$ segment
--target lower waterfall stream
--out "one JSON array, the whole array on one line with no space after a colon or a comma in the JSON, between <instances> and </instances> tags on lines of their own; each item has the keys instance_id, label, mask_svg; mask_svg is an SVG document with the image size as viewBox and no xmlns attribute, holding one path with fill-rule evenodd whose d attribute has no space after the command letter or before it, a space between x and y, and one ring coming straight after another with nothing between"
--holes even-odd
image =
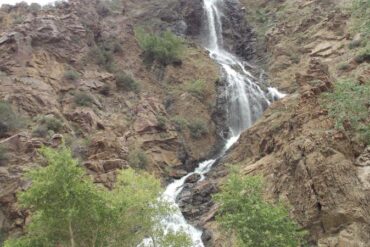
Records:
<instances>
[{"instance_id":1,"label":"lower waterfall stream","mask_svg":"<svg viewBox=\"0 0 370 247\"><path fill-rule=\"evenodd\" d=\"M201 162L195 171L169 184L161 198L174 206L175 212L171 216L163 220L162 223L167 230L176 231L180 230L184 231L190 235L194 247L204 247L201 237L203 232L187 223L176 201L177 198L183 189L186 179L193 174L200 174L201 180L205 180L205 175L209 172L216 161L224 156L229 149L239 138L240 134L254 123L270 103L270 99L274 100L286 96L273 88L268 88L268 92L264 92L259 86L256 79L246 70L241 60L223 48L222 25L222 7L225 0L203 0L203 5L206 16L207 26L207 40L205 47L209 52L211 58L221 67L222 75L227 83L226 89L223 96L227 97L227 123L229 130L229 136L221 152L212 159ZM153 246L150 239L143 242L143 246Z\"/></svg>"}]
</instances>

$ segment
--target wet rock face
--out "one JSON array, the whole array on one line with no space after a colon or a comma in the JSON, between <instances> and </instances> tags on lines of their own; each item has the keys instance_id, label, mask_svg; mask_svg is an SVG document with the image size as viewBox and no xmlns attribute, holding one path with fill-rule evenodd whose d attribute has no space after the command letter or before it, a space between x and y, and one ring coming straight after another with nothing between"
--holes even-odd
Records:
<instances>
[{"instance_id":1,"label":"wet rock face","mask_svg":"<svg viewBox=\"0 0 370 247\"><path fill-rule=\"evenodd\" d=\"M181 0L177 9L181 11L183 18L183 19L187 26L186 31L186 35L190 36L195 37L200 35L203 23L203 17L204 13L203 8L203 2L199 0Z\"/></svg>"},{"instance_id":2,"label":"wet rock face","mask_svg":"<svg viewBox=\"0 0 370 247\"><path fill-rule=\"evenodd\" d=\"M223 9L224 15L222 19L223 29L224 44L228 50L237 55L248 61L249 60L253 59L255 53L254 46L255 38L252 30L244 17L245 13L243 8L239 2L235 0L225 0L225 4Z\"/></svg>"},{"instance_id":3,"label":"wet rock face","mask_svg":"<svg viewBox=\"0 0 370 247\"><path fill-rule=\"evenodd\" d=\"M215 182L209 181L202 181L194 184L191 178L185 186L183 191L178 199L178 203L183 214L186 218L190 220L194 224L198 226L200 222L199 217L206 213L214 206L214 202L211 200L212 194L217 193L218 189Z\"/></svg>"}]
</instances>

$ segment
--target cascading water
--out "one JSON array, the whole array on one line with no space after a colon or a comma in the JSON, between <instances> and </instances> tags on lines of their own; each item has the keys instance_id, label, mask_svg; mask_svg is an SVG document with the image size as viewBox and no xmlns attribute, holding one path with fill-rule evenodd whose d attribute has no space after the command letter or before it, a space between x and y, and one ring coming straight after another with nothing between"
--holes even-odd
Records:
<instances>
[{"instance_id":1,"label":"cascading water","mask_svg":"<svg viewBox=\"0 0 370 247\"><path fill-rule=\"evenodd\" d=\"M221 19L222 15L221 8L225 0L203 0L204 9L206 13L208 28L208 34L206 46L211 58L215 60L220 66L227 85L225 96L227 99L227 112L229 132L229 136L222 151L213 159L202 162L196 170L180 179L175 181L169 185L163 194L163 199L170 203L177 211L168 218L164 219L162 223L166 229L176 231L181 230L186 232L191 236L193 243L193 247L204 247L201 239L202 231L199 230L187 223L176 202L176 199L181 192L187 178L195 173L200 174L202 181L205 177L205 174L209 172L215 162L224 155L227 151L238 139L241 133L250 126L259 117L270 102L267 97L268 94L273 99L278 99L285 95L272 88L268 88L267 95L258 85L255 78L244 68L243 62L223 48L222 25ZM144 246L151 246L151 240L145 241Z\"/></svg>"}]
</instances>

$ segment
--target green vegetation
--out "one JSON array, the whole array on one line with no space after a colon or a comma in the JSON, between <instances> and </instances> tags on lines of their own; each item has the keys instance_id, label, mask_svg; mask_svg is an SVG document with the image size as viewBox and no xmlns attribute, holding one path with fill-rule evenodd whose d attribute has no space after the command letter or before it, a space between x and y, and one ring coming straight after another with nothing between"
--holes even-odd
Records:
<instances>
[{"instance_id":1,"label":"green vegetation","mask_svg":"<svg viewBox=\"0 0 370 247\"><path fill-rule=\"evenodd\" d=\"M112 12L119 10L121 7L122 9L122 0L100 0L97 4L97 12L100 16L104 17L108 16L112 14Z\"/></svg>"},{"instance_id":2,"label":"green vegetation","mask_svg":"<svg viewBox=\"0 0 370 247\"><path fill-rule=\"evenodd\" d=\"M18 116L13 110L10 104L6 102L2 101L0 101L0 137L4 136L7 132L15 130L23 126L23 120L18 117Z\"/></svg>"},{"instance_id":3,"label":"green vegetation","mask_svg":"<svg viewBox=\"0 0 370 247\"><path fill-rule=\"evenodd\" d=\"M54 246L87 247L95 246L103 247L137 246L145 237L151 237L156 245L168 247L172 246L185 247L190 246L190 240L183 232L164 234L164 229L159 223L162 218L170 214L172 210L169 205L157 198L161 192L160 182L149 174L128 169L119 172L115 188L111 191L97 186L85 175L84 171L72 157L70 151L65 148L58 150L43 148L41 152L49 165L28 172L27 177L33 181L31 187L18 195L20 205L30 210L32 218L27 227L26 235L17 239L7 240L4 247L50 247Z\"/></svg>"},{"instance_id":4,"label":"green vegetation","mask_svg":"<svg viewBox=\"0 0 370 247\"><path fill-rule=\"evenodd\" d=\"M184 118L178 115L171 118L172 123L176 126L175 127L178 131L182 131L185 130L188 125L188 121Z\"/></svg>"},{"instance_id":5,"label":"green vegetation","mask_svg":"<svg viewBox=\"0 0 370 247\"><path fill-rule=\"evenodd\" d=\"M350 65L348 63L344 62L345 63L340 63L337 68L339 69L337 70L343 70L344 71L350 68Z\"/></svg>"},{"instance_id":6,"label":"green vegetation","mask_svg":"<svg viewBox=\"0 0 370 247\"><path fill-rule=\"evenodd\" d=\"M148 62L158 61L164 65L167 65L175 62L181 60L181 58L185 49L184 40L176 35L169 31L165 31L159 35L153 34L147 32L143 29L138 29L134 32L137 38L140 46L143 49L145 57Z\"/></svg>"},{"instance_id":7,"label":"green vegetation","mask_svg":"<svg viewBox=\"0 0 370 247\"><path fill-rule=\"evenodd\" d=\"M206 125L204 121L199 119L194 119L190 124L189 122L188 127L190 131L191 136L195 139L199 139L200 138L206 134L208 133L207 125Z\"/></svg>"},{"instance_id":8,"label":"green vegetation","mask_svg":"<svg viewBox=\"0 0 370 247\"><path fill-rule=\"evenodd\" d=\"M158 116L157 117L158 127L161 129L166 129L167 118L164 116L160 115Z\"/></svg>"},{"instance_id":9,"label":"green vegetation","mask_svg":"<svg viewBox=\"0 0 370 247\"><path fill-rule=\"evenodd\" d=\"M361 63L366 61L370 61L370 42L368 41L370 37L370 12L369 14L370 6L370 0L354 0L352 3L351 16L352 21L351 21L353 32L355 33L357 32L362 34L362 42L357 44L352 48L361 47L357 53L355 59L357 63ZM352 45L354 44L349 44Z\"/></svg>"},{"instance_id":10,"label":"green vegetation","mask_svg":"<svg viewBox=\"0 0 370 247\"><path fill-rule=\"evenodd\" d=\"M4 145L0 145L0 165L3 165L8 159L7 150Z\"/></svg>"},{"instance_id":11,"label":"green vegetation","mask_svg":"<svg viewBox=\"0 0 370 247\"><path fill-rule=\"evenodd\" d=\"M195 80L191 82L186 86L186 90L194 96L200 98L204 97L205 93L205 82L202 80Z\"/></svg>"},{"instance_id":12,"label":"green vegetation","mask_svg":"<svg viewBox=\"0 0 370 247\"><path fill-rule=\"evenodd\" d=\"M117 71L117 65L115 64L113 55L118 53L122 53L123 49L120 42L115 38L107 38L99 41L97 46L96 46L90 50L87 58L108 71L109 72L113 72Z\"/></svg>"},{"instance_id":13,"label":"green vegetation","mask_svg":"<svg viewBox=\"0 0 370 247\"><path fill-rule=\"evenodd\" d=\"M73 70L67 70L66 72L65 70L64 76L63 74L64 79L72 81L77 81L75 80L79 79L80 75L77 71Z\"/></svg>"},{"instance_id":14,"label":"green vegetation","mask_svg":"<svg viewBox=\"0 0 370 247\"><path fill-rule=\"evenodd\" d=\"M110 94L111 89L109 85L104 85L99 91L99 93L105 96L109 96Z\"/></svg>"},{"instance_id":15,"label":"green vegetation","mask_svg":"<svg viewBox=\"0 0 370 247\"><path fill-rule=\"evenodd\" d=\"M368 45L364 47L359 49L357 53L356 52L355 61L358 63L362 63L368 61L370 62L370 42Z\"/></svg>"},{"instance_id":16,"label":"green vegetation","mask_svg":"<svg viewBox=\"0 0 370 247\"><path fill-rule=\"evenodd\" d=\"M32 135L36 137L46 137L49 133L49 131L51 131L55 133L59 132L62 128L63 126L63 122L55 117L51 115L47 115L49 116L44 116L39 119L38 122L38 126L33 130Z\"/></svg>"},{"instance_id":17,"label":"green vegetation","mask_svg":"<svg viewBox=\"0 0 370 247\"><path fill-rule=\"evenodd\" d=\"M144 169L148 164L148 160L147 156L143 150L139 149L135 149L129 153L128 160L130 167L132 167L138 169Z\"/></svg>"},{"instance_id":18,"label":"green vegetation","mask_svg":"<svg viewBox=\"0 0 370 247\"><path fill-rule=\"evenodd\" d=\"M363 33L366 37L370 37L370 17L369 13L370 5L370 0L353 0L352 3L352 7L351 11L352 17L352 23L354 31Z\"/></svg>"},{"instance_id":19,"label":"green vegetation","mask_svg":"<svg viewBox=\"0 0 370 247\"><path fill-rule=\"evenodd\" d=\"M31 12L31 13L35 14L39 12L42 8L40 4L36 3L31 3L29 7L29 8Z\"/></svg>"},{"instance_id":20,"label":"green vegetation","mask_svg":"<svg viewBox=\"0 0 370 247\"><path fill-rule=\"evenodd\" d=\"M329 111L329 115L334 118L336 122L335 126L339 129L346 129L351 128L351 130L356 132L365 143L370 143L369 109L368 108L370 104L370 82L361 85L350 80L342 80L335 84L333 92L327 93L323 95L323 106Z\"/></svg>"},{"instance_id":21,"label":"green vegetation","mask_svg":"<svg viewBox=\"0 0 370 247\"><path fill-rule=\"evenodd\" d=\"M234 170L229 176L226 182L222 187L221 192L214 197L219 204L220 208L216 219L228 234L235 234L236 240L236 246L245 247L294 247L301 246L305 233L299 231L298 225L289 218L288 210L283 204L279 203L275 205L265 202L262 196L263 186L262 179L258 177L242 176Z\"/></svg>"},{"instance_id":22,"label":"green vegetation","mask_svg":"<svg viewBox=\"0 0 370 247\"><path fill-rule=\"evenodd\" d=\"M92 105L94 101L94 100L91 95L85 92L77 92L74 96L74 101L76 105L84 107L88 107Z\"/></svg>"},{"instance_id":23,"label":"green vegetation","mask_svg":"<svg viewBox=\"0 0 370 247\"><path fill-rule=\"evenodd\" d=\"M92 48L89 53L89 58L95 63L110 72L114 71L115 67L114 59L113 58L113 53L109 50L105 50L107 49L97 46L99 47Z\"/></svg>"},{"instance_id":24,"label":"green vegetation","mask_svg":"<svg viewBox=\"0 0 370 247\"><path fill-rule=\"evenodd\" d=\"M125 91L130 91L139 92L140 90L139 85L133 78L133 77L123 72L119 72L115 74L116 85L118 89Z\"/></svg>"}]
</instances>

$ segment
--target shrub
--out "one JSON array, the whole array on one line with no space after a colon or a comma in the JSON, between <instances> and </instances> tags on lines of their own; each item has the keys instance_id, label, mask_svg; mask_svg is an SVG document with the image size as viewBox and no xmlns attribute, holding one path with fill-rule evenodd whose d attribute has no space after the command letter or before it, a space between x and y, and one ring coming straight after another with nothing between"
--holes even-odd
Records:
<instances>
[{"instance_id":1,"label":"shrub","mask_svg":"<svg viewBox=\"0 0 370 247\"><path fill-rule=\"evenodd\" d=\"M129 75L125 73L121 72L120 72L115 75L116 83L117 88L121 90L127 91L131 91L138 92L139 90L139 84Z\"/></svg>"},{"instance_id":2,"label":"shrub","mask_svg":"<svg viewBox=\"0 0 370 247\"><path fill-rule=\"evenodd\" d=\"M38 137L43 138L47 136L49 134L49 130L48 130L47 126L43 125L38 125L32 132L32 136L34 137Z\"/></svg>"},{"instance_id":3,"label":"shrub","mask_svg":"<svg viewBox=\"0 0 370 247\"><path fill-rule=\"evenodd\" d=\"M350 50L351 49L354 49L361 46L362 42L360 39L358 40L354 40L350 42L348 46Z\"/></svg>"},{"instance_id":4,"label":"shrub","mask_svg":"<svg viewBox=\"0 0 370 247\"><path fill-rule=\"evenodd\" d=\"M35 14L36 13L40 11L42 7L41 6L40 4L36 3L31 3L29 7L30 11Z\"/></svg>"},{"instance_id":5,"label":"shrub","mask_svg":"<svg viewBox=\"0 0 370 247\"><path fill-rule=\"evenodd\" d=\"M194 80L188 84L186 88L188 92L195 96L196 97L200 98L204 97L205 93L205 82L202 80Z\"/></svg>"},{"instance_id":6,"label":"shrub","mask_svg":"<svg viewBox=\"0 0 370 247\"><path fill-rule=\"evenodd\" d=\"M137 38L140 46L144 50L144 55L147 61L152 62L155 60L163 64L163 65L167 65L180 60L185 48L183 39L175 35L169 31L164 32L160 35L152 34L147 32L143 29L138 29L134 32Z\"/></svg>"},{"instance_id":7,"label":"shrub","mask_svg":"<svg viewBox=\"0 0 370 247\"><path fill-rule=\"evenodd\" d=\"M100 66L104 68L108 71L110 72L114 71L115 66L112 52L101 47L95 47L90 50L89 55L90 59L95 63Z\"/></svg>"},{"instance_id":8,"label":"shrub","mask_svg":"<svg viewBox=\"0 0 370 247\"><path fill-rule=\"evenodd\" d=\"M370 83L366 83L361 85L354 82L350 80L343 80L339 81L335 84L333 92L323 94L323 107L327 109L329 113L329 115L335 119L335 127L339 129L346 129L345 125L350 125L351 129L360 134L360 136L364 137L363 134L364 130L369 129L367 126L369 125L369 112L368 108L370 104Z\"/></svg>"},{"instance_id":9,"label":"shrub","mask_svg":"<svg viewBox=\"0 0 370 247\"><path fill-rule=\"evenodd\" d=\"M120 0L100 0L97 5L97 12L100 16L105 17L106 17L112 14L112 12L120 9L121 7L122 9L122 1Z\"/></svg>"},{"instance_id":10,"label":"shrub","mask_svg":"<svg viewBox=\"0 0 370 247\"><path fill-rule=\"evenodd\" d=\"M229 176L226 182L221 188L221 192L213 198L221 205L216 219L221 225L224 230L229 234L235 234L237 243L236 246L251 247L267 247L271 246L278 247L295 247L303 245L305 232L299 232L299 227L294 221L290 219L287 208L281 203L275 205L265 202L262 197L263 187L262 179L259 177L252 177L248 176L244 177L236 172L232 172Z\"/></svg>"},{"instance_id":11,"label":"shrub","mask_svg":"<svg viewBox=\"0 0 370 247\"><path fill-rule=\"evenodd\" d=\"M110 91L111 89L109 85L104 85L99 91L99 93L105 96L109 96L110 95Z\"/></svg>"},{"instance_id":12,"label":"shrub","mask_svg":"<svg viewBox=\"0 0 370 247\"><path fill-rule=\"evenodd\" d=\"M79 106L83 106L87 107L92 105L94 101L91 95L85 92L79 92L74 95L74 100L75 104Z\"/></svg>"},{"instance_id":13,"label":"shrub","mask_svg":"<svg viewBox=\"0 0 370 247\"><path fill-rule=\"evenodd\" d=\"M23 120L18 117L18 116L13 110L10 104L6 102L2 101L0 101L0 137L4 136L7 132L12 131L18 128L22 127L22 122Z\"/></svg>"},{"instance_id":14,"label":"shrub","mask_svg":"<svg viewBox=\"0 0 370 247\"><path fill-rule=\"evenodd\" d=\"M144 151L140 149L135 149L137 150L134 150L129 153L128 160L129 164L132 168L143 169L148 165L148 159Z\"/></svg>"},{"instance_id":15,"label":"shrub","mask_svg":"<svg viewBox=\"0 0 370 247\"><path fill-rule=\"evenodd\" d=\"M370 36L370 21L369 14L370 4L370 0L353 0L352 4L352 12L351 10L352 18L352 24L354 31L358 32L362 32L365 36L365 38L369 36Z\"/></svg>"},{"instance_id":16,"label":"shrub","mask_svg":"<svg viewBox=\"0 0 370 247\"><path fill-rule=\"evenodd\" d=\"M370 62L370 44L367 45L367 46L363 48L358 51L355 57L355 60L357 63Z\"/></svg>"},{"instance_id":17,"label":"shrub","mask_svg":"<svg viewBox=\"0 0 370 247\"><path fill-rule=\"evenodd\" d=\"M38 126L33 130L32 135L36 137L46 137L49 133L49 131L58 132L62 129L63 125L63 122L55 117L51 115L47 115L49 116L44 116L38 120Z\"/></svg>"},{"instance_id":18,"label":"shrub","mask_svg":"<svg viewBox=\"0 0 370 247\"><path fill-rule=\"evenodd\" d=\"M112 53L119 53L123 52L123 49L121 43L115 38L108 38L108 39L103 41L100 46L103 49Z\"/></svg>"},{"instance_id":19,"label":"shrub","mask_svg":"<svg viewBox=\"0 0 370 247\"><path fill-rule=\"evenodd\" d=\"M99 1L96 7L96 10L98 14L99 15L103 17L107 17L107 16L111 15L111 11L107 3L107 1L103 0L101 1Z\"/></svg>"},{"instance_id":20,"label":"shrub","mask_svg":"<svg viewBox=\"0 0 370 247\"><path fill-rule=\"evenodd\" d=\"M347 63L342 63L338 65L338 70L346 70L350 68L350 65Z\"/></svg>"},{"instance_id":21,"label":"shrub","mask_svg":"<svg viewBox=\"0 0 370 247\"><path fill-rule=\"evenodd\" d=\"M182 131L187 127L188 123L188 121L184 118L178 115L174 117L171 120L173 124L174 124L177 131Z\"/></svg>"},{"instance_id":22,"label":"shrub","mask_svg":"<svg viewBox=\"0 0 370 247\"><path fill-rule=\"evenodd\" d=\"M201 120L197 119L192 122L188 124L188 127L190 131L191 136L196 139L198 139L204 135L208 133L207 125Z\"/></svg>"},{"instance_id":23,"label":"shrub","mask_svg":"<svg viewBox=\"0 0 370 247\"><path fill-rule=\"evenodd\" d=\"M158 127L161 129L165 129L166 128L167 118L163 116L157 116Z\"/></svg>"},{"instance_id":24,"label":"shrub","mask_svg":"<svg viewBox=\"0 0 370 247\"><path fill-rule=\"evenodd\" d=\"M72 81L77 81L75 80L79 79L80 75L79 73L73 70L69 70L65 71L63 76L64 78L64 79Z\"/></svg>"},{"instance_id":25,"label":"shrub","mask_svg":"<svg viewBox=\"0 0 370 247\"><path fill-rule=\"evenodd\" d=\"M6 146L0 145L0 165L2 165L8 160L7 149L4 147Z\"/></svg>"}]
</instances>

